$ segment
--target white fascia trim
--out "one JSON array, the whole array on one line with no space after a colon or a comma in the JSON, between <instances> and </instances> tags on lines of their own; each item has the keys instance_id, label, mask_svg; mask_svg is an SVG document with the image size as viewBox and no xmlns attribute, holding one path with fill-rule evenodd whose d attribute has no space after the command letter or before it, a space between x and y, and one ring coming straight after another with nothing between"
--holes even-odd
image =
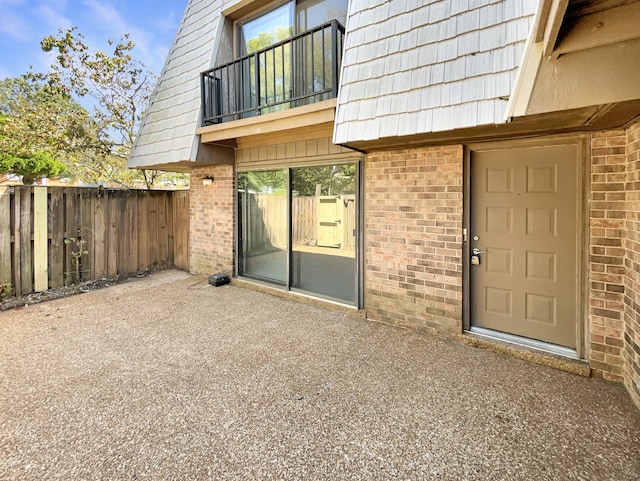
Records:
<instances>
[{"instance_id":1,"label":"white fascia trim","mask_svg":"<svg viewBox=\"0 0 640 481\"><path fill-rule=\"evenodd\" d=\"M505 110L504 121L509 123L513 117L526 115L528 106L533 90L536 78L543 58L544 48L543 42L536 42L536 25L543 21L540 17L542 14L544 2L540 2L539 6L537 10L526 42L521 61L517 71L513 90L510 96Z\"/></svg>"}]
</instances>

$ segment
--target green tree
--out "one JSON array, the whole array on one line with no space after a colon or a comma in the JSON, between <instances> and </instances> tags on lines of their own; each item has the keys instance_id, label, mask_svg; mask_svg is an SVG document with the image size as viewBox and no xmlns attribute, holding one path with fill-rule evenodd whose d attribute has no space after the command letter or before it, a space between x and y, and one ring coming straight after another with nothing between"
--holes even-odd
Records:
<instances>
[{"instance_id":1,"label":"green tree","mask_svg":"<svg viewBox=\"0 0 640 481\"><path fill-rule=\"evenodd\" d=\"M0 151L0 174L7 173L11 173L22 176L24 185L32 184L39 179L43 177L57 177L66 170L66 166L47 152L38 151L31 154L22 154L19 156L14 156Z\"/></svg>"},{"instance_id":2,"label":"green tree","mask_svg":"<svg viewBox=\"0 0 640 481\"><path fill-rule=\"evenodd\" d=\"M268 192L278 195L286 195L287 189L287 170L275 170L273 171L261 171L238 173L238 189L252 193L264 193Z\"/></svg>"},{"instance_id":3,"label":"green tree","mask_svg":"<svg viewBox=\"0 0 640 481\"><path fill-rule=\"evenodd\" d=\"M356 182L355 171L356 173L355 164L343 164L331 166L314 167L294 169L292 177L292 188L294 195L305 196L314 196L316 192L317 186L320 186L320 195L332 195L351 194L355 193Z\"/></svg>"},{"instance_id":4,"label":"green tree","mask_svg":"<svg viewBox=\"0 0 640 481\"><path fill-rule=\"evenodd\" d=\"M109 40L110 53L92 50L85 42L82 34L74 27L66 30L60 30L57 36L47 36L41 42L42 49L47 52L55 52L55 58L48 79L50 85L60 88L69 94L92 104L92 119L95 124L94 143L86 153L84 169L106 179L130 186L136 178L141 176L149 188L159 176L158 171L127 171L126 164L146 107L157 79L154 73L147 70L141 62L132 56L135 45L127 33L117 42Z\"/></svg>"},{"instance_id":5,"label":"green tree","mask_svg":"<svg viewBox=\"0 0 640 481\"><path fill-rule=\"evenodd\" d=\"M88 125L88 113L61 90L46 84L34 75L15 78L8 78L0 82L0 172L5 173L10 172L24 176L24 183L30 183L43 176L53 177L63 173L70 157L85 142Z\"/></svg>"}]
</instances>

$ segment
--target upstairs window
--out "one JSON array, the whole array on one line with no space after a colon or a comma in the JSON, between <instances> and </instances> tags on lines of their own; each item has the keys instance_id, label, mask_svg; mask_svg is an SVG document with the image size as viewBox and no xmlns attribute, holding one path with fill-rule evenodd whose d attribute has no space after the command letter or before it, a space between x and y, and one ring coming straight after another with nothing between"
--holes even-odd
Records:
<instances>
[{"instance_id":1,"label":"upstairs window","mask_svg":"<svg viewBox=\"0 0 640 481\"><path fill-rule=\"evenodd\" d=\"M348 0L291 0L277 3L235 22L235 59L202 73L202 84L203 124L208 125L256 116L322 101L336 97L338 88L338 75L341 61Z\"/></svg>"},{"instance_id":2,"label":"upstairs window","mask_svg":"<svg viewBox=\"0 0 640 481\"><path fill-rule=\"evenodd\" d=\"M348 0L292 0L265 11L260 12L237 22L238 53L239 57L249 54L270 46L293 36L336 19L341 25L345 26Z\"/></svg>"}]
</instances>

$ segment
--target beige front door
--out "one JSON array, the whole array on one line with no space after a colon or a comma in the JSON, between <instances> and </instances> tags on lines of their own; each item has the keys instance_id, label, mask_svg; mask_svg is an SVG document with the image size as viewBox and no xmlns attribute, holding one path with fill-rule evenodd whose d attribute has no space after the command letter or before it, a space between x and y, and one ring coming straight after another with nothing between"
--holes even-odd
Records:
<instances>
[{"instance_id":1,"label":"beige front door","mask_svg":"<svg viewBox=\"0 0 640 481\"><path fill-rule=\"evenodd\" d=\"M576 347L577 333L579 277L578 174L578 145L551 145L535 147L523 147L471 152L471 209L469 240L470 250L477 249L480 253L469 261L469 276L471 298L470 315L471 325L572 348Z\"/></svg>"}]
</instances>

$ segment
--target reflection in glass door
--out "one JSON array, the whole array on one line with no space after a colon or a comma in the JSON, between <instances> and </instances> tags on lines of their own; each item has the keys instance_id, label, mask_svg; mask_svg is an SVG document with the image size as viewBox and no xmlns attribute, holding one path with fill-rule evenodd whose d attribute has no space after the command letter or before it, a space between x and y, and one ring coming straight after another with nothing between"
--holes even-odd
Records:
<instances>
[{"instance_id":1,"label":"reflection in glass door","mask_svg":"<svg viewBox=\"0 0 640 481\"><path fill-rule=\"evenodd\" d=\"M351 164L291 169L292 211L292 232L291 287L350 302L356 302L356 284L357 274L356 255L357 207L356 184L356 164Z\"/></svg>"},{"instance_id":2,"label":"reflection in glass door","mask_svg":"<svg viewBox=\"0 0 640 481\"><path fill-rule=\"evenodd\" d=\"M241 73L242 97L243 109L248 110L243 114L243 118L259 114L269 113L289 107L283 104L271 105L290 97L292 90L291 80L292 76L291 67L291 44L285 44L276 49L265 52L261 55L247 58L242 64ZM294 34L294 24L295 2L290 1L256 18L252 18L238 23L239 55L243 56L254 53L290 37Z\"/></svg>"},{"instance_id":3,"label":"reflection in glass door","mask_svg":"<svg viewBox=\"0 0 640 481\"><path fill-rule=\"evenodd\" d=\"M238 174L238 194L240 218L239 241L239 274L277 282L281 284L286 284L287 260L288 219L287 212L287 170L276 170L261 172L247 172Z\"/></svg>"},{"instance_id":4,"label":"reflection in glass door","mask_svg":"<svg viewBox=\"0 0 640 481\"><path fill-rule=\"evenodd\" d=\"M357 241L359 200L358 195L358 171L356 163L260 172L238 173L239 199L239 274L278 283L297 290L358 305L358 245Z\"/></svg>"}]
</instances>

